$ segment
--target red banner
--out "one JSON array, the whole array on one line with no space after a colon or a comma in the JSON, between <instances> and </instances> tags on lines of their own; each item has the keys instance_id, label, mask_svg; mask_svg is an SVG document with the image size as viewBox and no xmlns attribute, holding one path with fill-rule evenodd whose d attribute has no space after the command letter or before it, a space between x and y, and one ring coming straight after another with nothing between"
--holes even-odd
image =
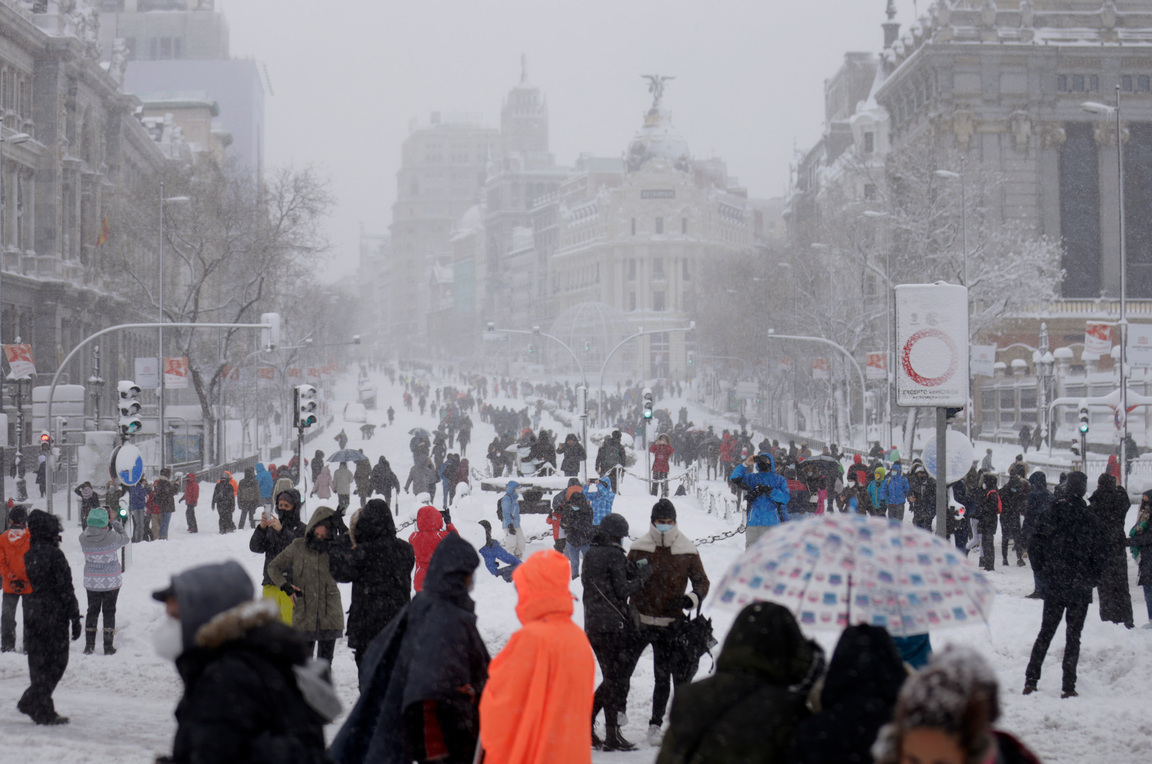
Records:
<instances>
[{"instance_id":1,"label":"red banner","mask_svg":"<svg viewBox=\"0 0 1152 764\"><path fill-rule=\"evenodd\" d=\"M812 376L814 380L829 380L829 373L830 363L828 357L818 357L813 359L812 368Z\"/></svg>"}]
</instances>

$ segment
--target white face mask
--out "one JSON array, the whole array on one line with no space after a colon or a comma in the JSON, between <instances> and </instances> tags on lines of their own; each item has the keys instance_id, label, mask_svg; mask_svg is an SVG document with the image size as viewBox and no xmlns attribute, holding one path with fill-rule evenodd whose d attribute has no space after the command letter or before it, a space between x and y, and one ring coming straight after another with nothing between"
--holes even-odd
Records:
<instances>
[{"instance_id":1,"label":"white face mask","mask_svg":"<svg viewBox=\"0 0 1152 764\"><path fill-rule=\"evenodd\" d=\"M158 656L167 660L174 661L184 652L182 629L180 621L171 617L166 617L163 624L157 628L152 637L154 649Z\"/></svg>"}]
</instances>

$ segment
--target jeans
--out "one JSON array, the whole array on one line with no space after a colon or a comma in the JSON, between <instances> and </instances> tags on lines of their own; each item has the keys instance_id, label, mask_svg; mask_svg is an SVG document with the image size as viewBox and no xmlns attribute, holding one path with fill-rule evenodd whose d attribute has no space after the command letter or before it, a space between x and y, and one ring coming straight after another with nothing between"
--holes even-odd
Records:
<instances>
[{"instance_id":1,"label":"jeans","mask_svg":"<svg viewBox=\"0 0 1152 764\"><path fill-rule=\"evenodd\" d=\"M574 579L580 576L580 563L582 556L586 554L590 548L590 544L578 545L567 543L565 547L565 553L571 563L572 577Z\"/></svg>"},{"instance_id":2,"label":"jeans","mask_svg":"<svg viewBox=\"0 0 1152 764\"><path fill-rule=\"evenodd\" d=\"M198 533L197 521L195 512L196 508L196 504L186 504L186 514L187 528L189 533Z\"/></svg>"},{"instance_id":3,"label":"jeans","mask_svg":"<svg viewBox=\"0 0 1152 764\"><path fill-rule=\"evenodd\" d=\"M652 714L649 725L662 726L670 695L672 683L678 687L691 681L696 672L699 661L686 661L669 628L642 624L636 650L637 657L648 644L652 645L655 680L654 685Z\"/></svg>"},{"instance_id":4,"label":"jeans","mask_svg":"<svg viewBox=\"0 0 1152 764\"><path fill-rule=\"evenodd\" d=\"M135 543L142 541L144 537L147 523L147 516L144 509L131 509L132 525L132 542Z\"/></svg>"},{"instance_id":5,"label":"jeans","mask_svg":"<svg viewBox=\"0 0 1152 764\"><path fill-rule=\"evenodd\" d=\"M5 652L15 651L16 645L16 610L24 595L14 593L4 592L2 596L2 610L0 610L0 651ZM23 641L27 650L27 635L25 634ZM1152 612L1152 604L1149 611ZM1150 589L1146 587L1146 592Z\"/></svg>"},{"instance_id":6,"label":"jeans","mask_svg":"<svg viewBox=\"0 0 1152 764\"><path fill-rule=\"evenodd\" d=\"M169 528L172 516L175 512L162 512L160 515L160 523L159 538L167 541Z\"/></svg>"},{"instance_id":7,"label":"jeans","mask_svg":"<svg viewBox=\"0 0 1152 764\"><path fill-rule=\"evenodd\" d=\"M904 502L899 504L887 504L886 508L887 518L903 522L905 511L905 506Z\"/></svg>"},{"instance_id":8,"label":"jeans","mask_svg":"<svg viewBox=\"0 0 1152 764\"><path fill-rule=\"evenodd\" d=\"M1077 667L1080 649L1080 639L1088 609L1088 603L1058 603L1051 600L1045 600L1040 631L1034 644L1026 671L1026 684L1032 686L1038 685L1044 659L1062 617L1066 623L1066 643L1063 660L1063 692L1075 691Z\"/></svg>"}]
</instances>

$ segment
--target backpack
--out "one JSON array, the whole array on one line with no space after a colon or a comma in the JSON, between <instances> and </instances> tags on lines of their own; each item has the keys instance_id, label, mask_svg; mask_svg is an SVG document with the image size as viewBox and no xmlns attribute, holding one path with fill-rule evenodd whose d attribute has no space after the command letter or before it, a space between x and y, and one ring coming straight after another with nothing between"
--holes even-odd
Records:
<instances>
[{"instance_id":1,"label":"backpack","mask_svg":"<svg viewBox=\"0 0 1152 764\"><path fill-rule=\"evenodd\" d=\"M502 501L503 495L497 499L496 510L496 516L499 521L503 522L503 518Z\"/></svg>"},{"instance_id":2,"label":"backpack","mask_svg":"<svg viewBox=\"0 0 1152 764\"><path fill-rule=\"evenodd\" d=\"M987 491L985 498L986 498L990 495L995 494L997 499L997 515L1002 514L1003 509L1003 505L998 491L994 489Z\"/></svg>"}]
</instances>

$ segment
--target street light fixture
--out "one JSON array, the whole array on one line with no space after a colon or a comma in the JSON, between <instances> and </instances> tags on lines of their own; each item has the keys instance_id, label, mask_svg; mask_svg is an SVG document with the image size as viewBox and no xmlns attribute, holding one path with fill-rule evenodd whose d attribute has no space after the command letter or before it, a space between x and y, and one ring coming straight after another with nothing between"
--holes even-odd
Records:
<instances>
[{"instance_id":1,"label":"street light fixture","mask_svg":"<svg viewBox=\"0 0 1152 764\"><path fill-rule=\"evenodd\" d=\"M1128 324L1126 315L1127 281L1125 210L1125 178L1123 158L1123 137L1121 117L1121 89L1118 84L1115 89L1115 107L1096 102L1084 102L1082 106L1083 110L1096 115L1109 116L1115 115L1116 144L1118 175L1118 222L1120 269L1120 323L1121 334L1119 360L1119 381L1121 397L1121 415L1123 422L1120 450L1121 474L1121 485L1126 487L1128 471L1127 458L1128 427L1127 416L1128 412L1126 375L1127 357L1127 334Z\"/></svg>"},{"instance_id":2,"label":"street light fixture","mask_svg":"<svg viewBox=\"0 0 1152 764\"><path fill-rule=\"evenodd\" d=\"M961 194L962 232L963 264L963 285L968 291L967 299L969 316L971 312L970 304L971 296L969 281L969 253L967 219L966 190L964 167L964 161L962 160L960 173L941 169L934 172L935 176L942 179L959 181ZM971 378L967 382L967 389L965 413L965 427L967 436L971 441L971 423L973 415L972 409Z\"/></svg>"}]
</instances>

